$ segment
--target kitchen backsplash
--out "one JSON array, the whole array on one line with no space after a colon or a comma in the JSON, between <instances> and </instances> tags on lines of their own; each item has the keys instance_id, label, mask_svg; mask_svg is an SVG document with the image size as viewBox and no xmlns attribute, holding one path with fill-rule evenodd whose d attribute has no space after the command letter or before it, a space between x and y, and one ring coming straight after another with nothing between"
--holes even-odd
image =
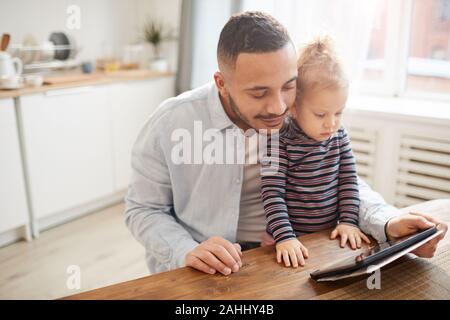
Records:
<instances>
[{"instance_id":1,"label":"kitchen backsplash","mask_svg":"<svg viewBox=\"0 0 450 320\"><path fill-rule=\"evenodd\" d=\"M54 31L62 31L72 36L76 44L81 50L77 56L81 60L91 60L111 53L117 57L122 57L124 45L139 42L145 20L149 17L155 17L162 20L177 29L179 23L179 12L182 0L97 0L93 1L85 0L41 0L37 1L29 0L0 0L0 32L6 32L11 34L11 44L21 44L26 37L32 36L39 44L48 39L50 33ZM67 23L71 16L70 7L74 5L80 9L79 20L79 28L69 29ZM173 69L176 59L173 48L168 47L166 51L166 56L170 61ZM164 10L157 9L164 7ZM164 1L164 6L160 5Z\"/></svg>"}]
</instances>

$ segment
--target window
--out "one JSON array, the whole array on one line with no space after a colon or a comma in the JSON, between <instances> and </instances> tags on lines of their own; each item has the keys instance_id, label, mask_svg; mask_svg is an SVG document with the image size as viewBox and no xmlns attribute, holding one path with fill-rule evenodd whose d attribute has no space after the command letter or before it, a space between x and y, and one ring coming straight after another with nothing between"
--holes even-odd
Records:
<instances>
[{"instance_id":1,"label":"window","mask_svg":"<svg viewBox=\"0 0 450 320\"><path fill-rule=\"evenodd\" d=\"M397 1L379 0L376 17L373 27L363 75L363 92L378 93L394 96L421 96L441 98L450 101L450 0L411 0Z\"/></svg>"},{"instance_id":2,"label":"window","mask_svg":"<svg viewBox=\"0 0 450 320\"><path fill-rule=\"evenodd\" d=\"M411 38L408 58L407 81L407 91L423 91L437 93L445 93L450 94L450 29L449 8L450 0L415 0L413 6L411 32Z\"/></svg>"},{"instance_id":3,"label":"window","mask_svg":"<svg viewBox=\"0 0 450 320\"><path fill-rule=\"evenodd\" d=\"M363 75L363 79L368 82L378 82L384 80L384 71L386 67L385 54L387 19L387 0L382 0L377 7L377 12L375 15L367 57L367 59Z\"/></svg>"}]
</instances>

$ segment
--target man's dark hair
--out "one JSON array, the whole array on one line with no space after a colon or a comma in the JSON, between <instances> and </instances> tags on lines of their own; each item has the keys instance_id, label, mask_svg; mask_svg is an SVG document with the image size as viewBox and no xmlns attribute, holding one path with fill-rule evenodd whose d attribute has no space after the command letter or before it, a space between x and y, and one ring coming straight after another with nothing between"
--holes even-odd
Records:
<instances>
[{"instance_id":1,"label":"man's dark hair","mask_svg":"<svg viewBox=\"0 0 450 320\"><path fill-rule=\"evenodd\" d=\"M239 14L233 15L222 29L218 43L217 54L218 61L234 67L237 58L240 53L264 53L276 51L284 47L287 43L291 41L286 28L274 18L266 13L254 11L250 11Z\"/></svg>"}]
</instances>

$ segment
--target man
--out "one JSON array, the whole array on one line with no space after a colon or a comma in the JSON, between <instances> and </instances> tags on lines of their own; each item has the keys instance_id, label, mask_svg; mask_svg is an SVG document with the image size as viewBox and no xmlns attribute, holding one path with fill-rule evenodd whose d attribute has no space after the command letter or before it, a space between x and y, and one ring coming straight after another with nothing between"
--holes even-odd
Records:
<instances>
[{"instance_id":1,"label":"man","mask_svg":"<svg viewBox=\"0 0 450 320\"><path fill-rule=\"evenodd\" d=\"M238 271L242 265L241 256L241 246L252 247L260 243L265 230L265 216L260 195L259 164L225 164L196 161L192 164L175 161L177 144L174 140L182 133L188 133L197 142L202 139L198 124L201 124L201 130L212 130L217 138L223 138L228 131L238 132L252 128L256 130L281 128L286 112L295 99L297 74L296 51L284 27L269 15L256 12L247 12L231 18L221 32L217 53L219 71L214 74L214 82L165 101L147 122L138 137L132 153L132 178L127 196L126 223L136 239L144 245L149 271L154 273L185 266L189 266L210 274L219 272L225 275ZM446 233L447 226L425 215L415 214L401 215L397 209L386 204L383 199L363 182L359 181L360 199L360 228L380 242L412 233L436 225ZM415 251L418 256L432 257L442 236ZM190 156L190 146L178 153L181 157ZM271 241L266 239L263 244Z\"/></svg>"}]
</instances>

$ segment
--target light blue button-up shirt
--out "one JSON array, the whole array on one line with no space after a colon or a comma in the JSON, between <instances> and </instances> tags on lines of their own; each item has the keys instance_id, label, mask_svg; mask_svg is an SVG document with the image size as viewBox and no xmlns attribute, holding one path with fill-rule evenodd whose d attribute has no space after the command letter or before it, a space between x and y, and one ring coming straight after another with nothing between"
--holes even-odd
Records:
<instances>
[{"instance_id":1,"label":"light blue button-up shirt","mask_svg":"<svg viewBox=\"0 0 450 320\"><path fill-rule=\"evenodd\" d=\"M147 121L142 129L132 150L132 174L126 201L126 224L136 239L145 247L147 264L151 274L185 266L185 255L201 242L212 236L220 236L232 242L236 242L244 164L184 164L173 160L173 148L180 143L172 135L176 132L187 132L192 136L192 140L201 139L198 135L198 124L201 123L203 132L209 129L215 130L216 134L225 136L225 130L240 130L227 116L220 101L218 91L214 83L210 83L194 90L183 93L162 103ZM359 188L361 201L359 223L363 232L370 234L380 242L386 241L384 226L389 219L398 215L399 211L395 208L386 204L382 197L359 179Z\"/></svg>"}]
</instances>

